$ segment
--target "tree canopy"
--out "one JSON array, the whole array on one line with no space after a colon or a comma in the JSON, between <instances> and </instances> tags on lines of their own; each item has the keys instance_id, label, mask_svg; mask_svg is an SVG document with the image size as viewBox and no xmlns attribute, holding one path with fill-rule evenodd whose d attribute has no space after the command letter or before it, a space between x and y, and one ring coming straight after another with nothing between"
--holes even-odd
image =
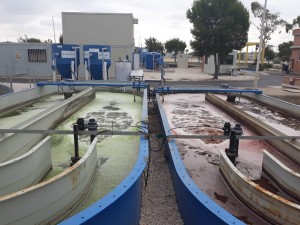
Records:
<instances>
[{"instance_id":1,"label":"tree canopy","mask_svg":"<svg viewBox=\"0 0 300 225\"><path fill-rule=\"evenodd\" d=\"M293 45L293 41L288 41L290 42L285 42L281 43L278 47L278 56L281 60L281 61L285 62L289 62L291 55L291 48L289 48Z\"/></svg>"},{"instance_id":2,"label":"tree canopy","mask_svg":"<svg viewBox=\"0 0 300 225\"><path fill-rule=\"evenodd\" d=\"M270 40L272 35L276 30L278 27L287 25L286 24L286 21L280 18L280 13L276 12L277 13L272 13L267 9L266 8L265 20L265 24L263 38L263 45L265 46L266 43ZM251 10L255 18L257 18L261 21L263 20L263 16L264 6L259 3L259 2L256 1L251 3ZM260 25L255 27L257 27L261 32L261 23L260 24Z\"/></svg>"},{"instance_id":3,"label":"tree canopy","mask_svg":"<svg viewBox=\"0 0 300 225\"><path fill-rule=\"evenodd\" d=\"M23 39L23 37L20 37L17 39L19 43L41 43L41 40L36 38L28 38L26 34Z\"/></svg>"},{"instance_id":4,"label":"tree canopy","mask_svg":"<svg viewBox=\"0 0 300 225\"><path fill-rule=\"evenodd\" d=\"M296 27L300 27L300 16L296 17L298 18L293 19L292 23L290 24L291 23L286 23L285 28L287 33Z\"/></svg>"},{"instance_id":5,"label":"tree canopy","mask_svg":"<svg viewBox=\"0 0 300 225\"><path fill-rule=\"evenodd\" d=\"M269 65L270 61L273 61L276 55L273 49L272 50L272 46L268 45L265 49L265 57L268 62Z\"/></svg>"},{"instance_id":6,"label":"tree canopy","mask_svg":"<svg viewBox=\"0 0 300 225\"><path fill-rule=\"evenodd\" d=\"M186 47L187 46L185 42L180 40L179 38L175 38L171 39L165 42L165 49L170 53L174 52L175 56L175 62L176 60L176 59L178 52L184 52L184 51Z\"/></svg>"},{"instance_id":7,"label":"tree canopy","mask_svg":"<svg viewBox=\"0 0 300 225\"><path fill-rule=\"evenodd\" d=\"M248 40L249 20L249 13L242 3L237 0L195 0L192 5L191 9L188 9L187 13L187 17L193 25L191 32L194 39L191 43L192 48L199 53L200 56L207 56L214 55L215 63L215 68L214 79L218 79L219 70L221 58L226 58L228 54L234 50L239 50L243 48Z\"/></svg>"},{"instance_id":8,"label":"tree canopy","mask_svg":"<svg viewBox=\"0 0 300 225\"><path fill-rule=\"evenodd\" d=\"M154 37L150 37L147 39L145 39L145 44L147 49L148 47L149 52L156 52L158 51L163 52L164 48L163 44L160 42Z\"/></svg>"}]
</instances>

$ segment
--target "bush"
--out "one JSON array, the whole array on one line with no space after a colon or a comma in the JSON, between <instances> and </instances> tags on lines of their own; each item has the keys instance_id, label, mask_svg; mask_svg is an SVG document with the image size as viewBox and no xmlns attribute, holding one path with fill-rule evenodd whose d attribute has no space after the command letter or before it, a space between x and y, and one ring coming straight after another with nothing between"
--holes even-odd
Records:
<instances>
[{"instance_id":1,"label":"bush","mask_svg":"<svg viewBox=\"0 0 300 225\"><path fill-rule=\"evenodd\" d=\"M264 63L263 65L261 64L259 64L259 71L263 71L265 69L273 68L273 64Z\"/></svg>"}]
</instances>

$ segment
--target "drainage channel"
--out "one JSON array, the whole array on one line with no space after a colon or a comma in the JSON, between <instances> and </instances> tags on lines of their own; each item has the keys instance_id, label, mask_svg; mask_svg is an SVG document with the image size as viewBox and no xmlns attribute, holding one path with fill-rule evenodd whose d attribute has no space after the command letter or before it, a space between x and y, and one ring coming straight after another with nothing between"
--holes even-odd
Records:
<instances>
[{"instance_id":1,"label":"drainage channel","mask_svg":"<svg viewBox=\"0 0 300 225\"><path fill-rule=\"evenodd\" d=\"M161 128L159 118L157 107L154 103L150 102L148 106L149 122L150 143L151 153L150 151L149 170L145 172L145 176L142 199L142 208L140 225L168 224L177 225L182 225L184 224L179 213L171 176L169 171L169 167L164 156L165 147Z\"/></svg>"}]
</instances>

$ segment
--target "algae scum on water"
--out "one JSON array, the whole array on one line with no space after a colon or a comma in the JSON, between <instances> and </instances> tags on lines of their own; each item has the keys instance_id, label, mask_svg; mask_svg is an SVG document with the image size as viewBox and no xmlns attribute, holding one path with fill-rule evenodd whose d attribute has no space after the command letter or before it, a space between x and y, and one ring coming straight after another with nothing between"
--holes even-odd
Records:
<instances>
[{"instance_id":1,"label":"algae scum on water","mask_svg":"<svg viewBox=\"0 0 300 225\"><path fill-rule=\"evenodd\" d=\"M63 95L59 94L53 94L55 95L50 95L42 98L38 100L16 110L11 111L0 116L1 127L4 128L10 128L26 120L38 115L40 113L48 109L58 103L63 101L64 99Z\"/></svg>"},{"instance_id":2,"label":"algae scum on water","mask_svg":"<svg viewBox=\"0 0 300 225\"><path fill-rule=\"evenodd\" d=\"M87 199L77 211L80 211L95 202L108 193L120 183L128 174L137 160L139 147L139 136L106 136L100 135L97 146L98 170L94 184ZM97 92L95 99L56 128L58 130L72 130L77 118L84 118L86 123L91 118L96 119L98 126L98 130L131 131L136 131L139 129L134 125L142 119L142 97L136 97L136 102L133 101L133 95L124 93ZM53 135L51 143L52 153L53 168L45 179L52 177L60 173L70 166L70 159L74 154L73 135ZM79 135L79 155L82 157L87 150L90 143L90 137L86 135Z\"/></svg>"}]
</instances>

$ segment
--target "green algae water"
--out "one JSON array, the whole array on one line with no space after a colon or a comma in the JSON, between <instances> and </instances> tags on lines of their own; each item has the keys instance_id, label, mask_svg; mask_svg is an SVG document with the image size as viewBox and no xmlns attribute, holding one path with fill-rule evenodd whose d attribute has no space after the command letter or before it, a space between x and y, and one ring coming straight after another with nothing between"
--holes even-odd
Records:
<instances>
[{"instance_id":1,"label":"green algae water","mask_svg":"<svg viewBox=\"0 0 300 225\"><path fill-rule=\"evenodd\" d=\"M80 211L97 201L115 188L128 174L137 160L139 148L139 136L100 136L97 146L97 154L99 166L93 186L85 202L79 207L75 213ZM141 97L136 97L136 102L133 101L133 95L125 93L97 92L95 99L56 128L58 130L72 130L74 124L79 117L84 118L86 123L91 118L96 119L100 130L112 130L112 126L115 131L136 131L139 129L134 126L142 119L142 103L143 101ZM47 179L60 173L70 166L70 159L74 154L73 135L53 135L52 142L51 140L53 168L49 174L44 178ZM80 156L84 155L90 143L90 136L79 135L79 152Z\"/></svg>"},{"instance_id":2,"label":"green algae water","mask_svg":"<svg viewBox=\"0 0 300 225\"><path fill-rule=\"evenodd\" d=\"M52 95L45 97L44 97L31 104L25 106L11 112L2 114L0 117L1 128L5 128L6 129L11 128L20 123L28 119L33 117L64 100L64 96L61 94L54 94L56 95Z\"/></svg>"}]
</instances>

